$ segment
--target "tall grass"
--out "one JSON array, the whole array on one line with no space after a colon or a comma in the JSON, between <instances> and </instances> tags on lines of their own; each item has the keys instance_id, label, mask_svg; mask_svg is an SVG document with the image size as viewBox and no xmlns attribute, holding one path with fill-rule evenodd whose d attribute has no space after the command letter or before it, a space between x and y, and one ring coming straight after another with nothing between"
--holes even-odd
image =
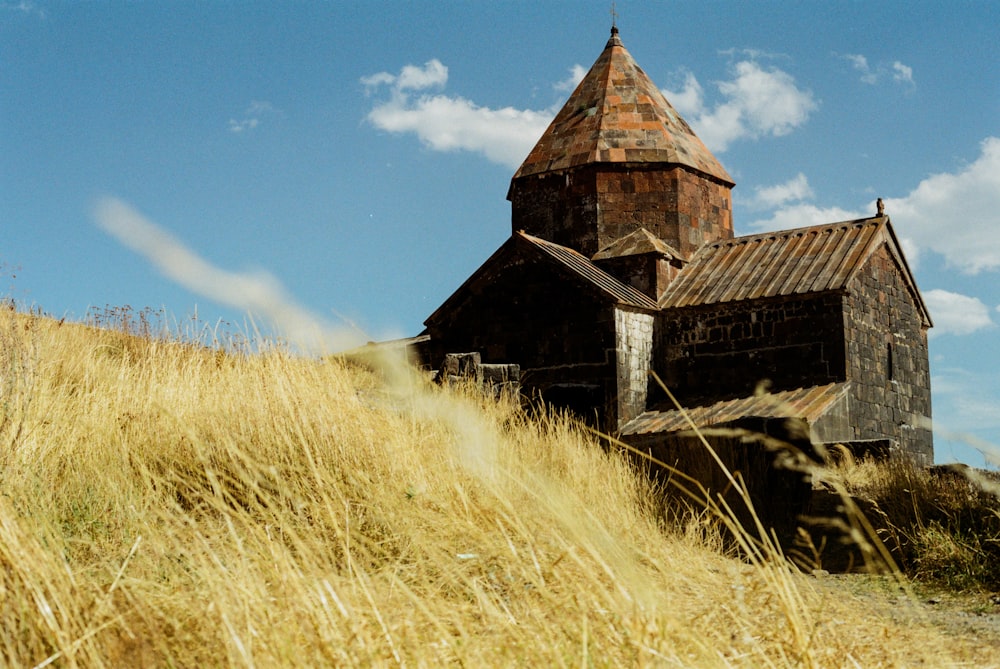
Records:
<instances>
[{"instance_id":1,"label":"tall grass","mask_svg":"<svg viewBox=\"0 0 1000 669\"><path fill-rule=\"evenodd\" d=\"M773 556L750 565L725 557L712 518L694 513L683 523L666 524L646 480L563 416L543 413L529 420L513 400L487 401L474 393L427 387L417 376L385 379L336 359L310 360L278 350L223 352L194 343L60 322L3 308L0 323L0 663L9 666L439 666L888 666L988 658L989 648L970 640L947 642L931 626L898 626L849 597L832 596Z\"/></svg>"},{"instance_id":2,"label":"tall grass","mask_svg":"<svg viewBox=\"0 0 1000 669\"><path fill-rule=\"evenodd\" d=\"M845 491L863 501L879 536L902 569L915 579L939 584L951 589L1000 591L1000 480L995 473L977 471L961 465L931 468L920 467L905 458L893 458L883 462L868 460L854 461L850 456L844 458L829 473L843 482Z\"/></svg>"}]
</instances>

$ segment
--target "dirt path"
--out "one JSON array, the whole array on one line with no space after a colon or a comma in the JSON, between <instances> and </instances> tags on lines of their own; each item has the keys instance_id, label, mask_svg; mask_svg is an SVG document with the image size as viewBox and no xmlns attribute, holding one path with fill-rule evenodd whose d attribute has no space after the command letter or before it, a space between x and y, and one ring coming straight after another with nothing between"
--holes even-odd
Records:
<instances>
[{"instance_id":1,"label":"dirt path","mask_svg":"<svg viewBox=\"0 0 1000 669\"><path fill-rule=\"evenodd\" d=\"M1000 595L985 593L955 593L916 584L902 585L893 577L855 574L845 575L820 574L807 577L818 590L838 599L848 597L860 602L862 607L878 617L905 627L929 627L935 629L948 639L955 642L955 654L972 662L969 666L1000 667Z\"/></svg>"}]
</instances>

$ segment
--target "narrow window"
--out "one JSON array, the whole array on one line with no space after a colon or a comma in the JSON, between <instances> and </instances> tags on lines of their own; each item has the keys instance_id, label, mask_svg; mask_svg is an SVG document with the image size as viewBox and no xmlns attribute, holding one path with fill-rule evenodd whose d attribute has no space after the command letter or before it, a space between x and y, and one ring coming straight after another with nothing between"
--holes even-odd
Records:
<instances>
[{"instance_id":1,"label":"narrow window","mask_svg":"<svg viewBox=\"0 0 1000 669\"><path fill-rule=\"evenodd\" d=\"M894 381L894 355L892 342L887 342L887 356L886 373L888 382Z\"/></svg>"}]
</instances>

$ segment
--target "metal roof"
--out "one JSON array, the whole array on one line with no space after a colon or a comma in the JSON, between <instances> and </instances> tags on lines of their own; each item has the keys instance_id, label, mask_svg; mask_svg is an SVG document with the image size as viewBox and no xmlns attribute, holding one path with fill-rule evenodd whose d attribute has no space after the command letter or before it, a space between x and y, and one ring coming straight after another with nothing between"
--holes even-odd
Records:
<instances>
[{"instance_id":1,"label":"metal roof","mask_svg":"<svg viewBox=\"0 0 1000 669\"><path fill-rule=\"evenodd\" d=\"M764 233L713 242L700 249L663 295L660 302L662 308L691 306L842 289L852 275L864 262L879 242L889 239L886 229L888 222L886 216L776 232Z\"/></svg>"},{"instance_id":2,"label":"metal roof","mask_svg":"<svg viewBox=\"0 0 1000 669\"><path fill-rule=\"evenodd\" d=\"M690 429L692 423L699 428L724 425L743 418L798 418L813 424L836 401L846 395L850 382L829 384L717 402L708 406L688 408L684 410L646 411L627 423L622 430L622 435L638 435L684 431Z\"/></svg>"},{"instance_id":3,"label":"metal roof","mask_svg":"<svg viewBox=\"0 0 1000 669\"><path fill-rule=\"evenodd\" d=\"M561 269L591 285L615 303L655 312L659 308L654 300L640 291L622 282L595 265L585 257L572 249L517 231L450 296L425 320L425 324L433 323L443 317L470 287L483 280L490 280L491 271L507 257L518 249L526 249L553 263ZM552 296L553 303L572 297L554 292Z\"/></svg>"},{"instance_id":4,"label":"metal roof","mask_svg":"<svg viewBox=\"0 0 1000 669\"><path fill-rule=\"evenodd\" d=\"M563 267L596 287L619 303L648 310L659 310L654 300L634 287L624 283L602 270L581 254L574 250L527 234L522 231L514 233L514 238L521 240L542 252Z\"/></svg>"},{"instance_id":5,"label":"metal roof","mask_svg":"<svg viewBox=\"0 0 1000 669\"><path fill-rule=\"evenodd\" d=\"M603 51L524 161L514 178L562 170L592 163L663 163L687 166L730 185L734 183L732 178L666 99L624 47L614 27L611 36Z\"/></svg>"}]
</instances>

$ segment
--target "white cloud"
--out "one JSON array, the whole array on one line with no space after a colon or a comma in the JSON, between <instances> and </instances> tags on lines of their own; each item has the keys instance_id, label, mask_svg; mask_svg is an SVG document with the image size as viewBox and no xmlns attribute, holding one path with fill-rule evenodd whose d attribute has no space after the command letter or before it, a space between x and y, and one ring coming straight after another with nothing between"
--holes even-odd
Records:
<instances>
[{"instance_id":1,"label":"white cloud","mask_svg":"<svg viewBox=\"0 0 1000 669\"><path fill-rule=\"evenodd\" d=\"M846 54L842 57L849 61L855 69L861 73L861 81L868 84L874 85L878 81L878 77L876 73L872 71L865 56L860 54Z\"/></svg>"},{"instance_id":2,"label":"white cloud","mask_svg":"<svg viewBox=\"0 0 1000 669\"><path fill-rule=\"evenodd\" d=\"M263 117L276 113L275 109L269 102L263 101L252 101L239 119L231 118L228 123L229 131L238 134L256 128L260 123Z\"/></svg>"},{"instance_id":3,"label":"white cloud","mask_svg":"<svg viewBox=\"0 0 1000 669\"><path fill-rule=\"evenodd\" d=\"M885 198L886 211L891 216L901 235L912 240L919 248L932 250L943 255L949 264L968 274L977 274L983 270L1000 270L1000 137L989 137L981 143L981 154L974 162L957 172L935 174L921 181L916 188L903 198Z\"/></svg>"},{"instance_id":4,"label":"white cloud","mask_svg":"<svg viewBox=\"0 0 1000 669\"><path fill-rule=\"evenodd\" d=\"M913 71L911 67L905 65L898 61L895 61L892 65L893 75L893 79L898 82L902 82L912 84L914 83L913 76Z\"/></svg>"},{"instance_id":5,"label":"white cloud","mask_svg":"<svg viewBox=\"0 0 1000 669\"><path fill-rule=\"evenodd\" d=\"M799 89L791 75L777 68L766 69L753 61L742 61L735 64L732 79L716 83L725 100L711 109L704 106L701 86L690 72L686 75L683 87L679 92L663 91L666 95L688 119L695 131L711 151L724 152L732 142L743 139L755 139L765 136L783 136L801 126L818 106L811 92Z\"/></svg>"},{"instance_id":6,"label":"white cloud","mask_svg":"<svg viewBox=\"0 0 1000 669\"><path fill-rule=\"evenodd\" d=\"M920 258L920 248L913 239L906 237L899 237L899 241L904 255L911 270L915 272L918 270Z\"/></svg>"},{"instance_id":7,"label":"white cloud","mask_svg":"<svg viewBox=\"0 0 1000 669\"><path fill-rule=\"evenodd\" d=\"M243 120L229 119L229 130L234 133L239 133L256 128L259 123L259 119L254 118L241 119Z\"/></svg>"},{"instance_id":8,"label":"white cloud","mask_svg":"<svg viewBox=\"0 0 1000 669\"><path fill-rule=\"evenodd\" d=\"M874 85L888 77L898 83L914 86L913 69L897 60L890 65L880 64L873 68L863 54L845 54L840 56L849 62L860 74L860 79L863 83Z\"/></svg>"},{"instance_id":9,"label":"white cloud","mask_svg":"<svg viewBox=\"0 0 1000 669\"><path fill-rule=\"evenodd\" d=\"M948 265L968 274L1000 270L1000 138L990 137L982 142L980 157L957 172L934 174L921 181L907 196L884 199L886 213L890 215L911 268L915 269L922 253L930 251L943 255ZM874 202L867 203L861 210L848 210L835 207L823 208L797 200L807 200L813 195L803 174L788 182L771 187L757 187L749 206L776 208L770 216L750 222L749 227L759 230L774 230L872 216L876 210Z\"/></svg>"},{"instance_id":10,"label":"white cloud","mask_svg":"<svg viewBox=\"0 0 1000 669\"><path fill-rule=\"evenodd\" d=\"M447 81L447 67L433 59L422 68L408 65L397 75L381 73L362 79L362 83L371 88L387 85L392 87L389 99L376 105L366 117L377 127L392 133L415 133L428 148L440 151L464 150L480 153L493 162L516 168L528 153L554 116L554 110L520 110L509 107L494 109L480 106L462 97L424 94L414 96L409 92L434 87L443 87Z\"/></svg>"},{"instance_id":11,"label":"white cloud","mask_svg":"<svg viewBox=\"0 0 1000 669\"><path fill-rule=\"evenodd\" d=\"M665 96L680 114L686 117L703 114L705 110L703 101L704 93L702 88L694 74L689 71L684 71L684 83L679 91L673 91L666 89L661 90Z\"/></svg>"},{"instance_id":12,"label":"white cloud","mask_svg":"<svg viewBox=\"0 0 1000 669\"><path fill-rule=\"evenodd\" d=\"M787 182L768 187L757 186L754 190L754 195L750 205L764 208L772 209L793 202L811 199L814 194L805 175L801 172Z\"/></svg>"},{"instance_id":13,"label":"white cloud","mask_svg":"<svg viewBox=\"0 0 1000 669\"><path fill-rule=\"evenodd\" d=\"M774 212L770 218L752 221L748 226L758 231L770 231L791 229L840 221L862 218L865 214L836 207L820 207L806 203L800 203L794 205L781 208Z\"/></svg>"},{"instance_id":14,"label":"white cloud","mask_svg":"<svg viewBox=\"0 0 1000 669\"><path fill-rule=\"evenodd\" d=\"M479 153L494 162L513 168L518 166L551 121L557 109L535 110L506 107L497 109L481 106L460 96L428 93L428 89L446 87L449 69L435 58L421 66L407 65L397 74L381 72L360 79L369 94L388 86L388 99L376 104L366 118L376 127L394 133L413 133L429 148L439 151L463 150ZM680 92L664 91L678 110L685 115L711 150L722 151L732 142L740 139L785 135L804 123L817 105L811 93L798 89L791 75L776 68L766 69L751 60L735 64L732 79L716 84L725 101L710 110L703 103L703 91L695 76L688 72ZM586 72L581 65L573 65L568 78L553 85L556 89L564 91L576 86ZM235 133L245 129L235 120L230 123Z\"/></svg>"},{"instance_id":15,"label":"white cloud","mask_svg":"<svg viewBox=\"0 0 1000 669\"><path fill-rule=\"evenodd\" d=\"M515 168L521 163L552 119L552 113L516 109L509 107L496 110L479 106L460 97L442 96L423 97L415 101L396 98L373 109L367 117L374 125L390 132L414 132L426 146L438 151L466 150L480 153L493 162Z\"/></svg>"},{"instance_id":16,"label":"white cloud","mask_svg":"<svg viewBox=\"0 0 1000 669\"><path fill-rule=\"evenodd\" d=\"M812 95L797 88L791 75L778 69L764 70L754 62L741 62L736 65L736 77L733 81L719 83L719 89L742 113L753 134L764 134L783 135L805 122L809 113L817 107Z\"/></svg>"},{"instance_id":17,"label":"white cloud","mask_svg":"<svg viewBox=\"0 0 1000 669\"><path fill-rule=\"evenodd\" d=\"M331 353L363 344L367 338L355 329L334 327L296 303L276 278L265 272L239 273L217 268L187 248L170 234L120 200L108 197L98 202L94 209L94 216L98 225L125 246L142 255L164 275L190 291L217 302L244 310L267 319L292 343L307 351L317 353Z\"/></svg>"},{"instance_id":18,"label":"white cloud","mask_svg":"<svg viewBox=\"0 0 1000 669\"><path fill-rule=\"evenodd\" d=\"M560 92L572 92L587 73L587 69L581 65L575 64L570 70L569 76L564 80L553 85L554 90Z\"/></svg>"},{"instance_id":19,"label":"white cloud","mask_svg":"<svg viewBox=\"0 0 1000 669\"><path fill-rule=\"evenodd\" d=\"M945 334L965 335L994 326L987 306L977 298L939 289L933 289L923 293L924 300L930 312L935 327L930 331L930 336L939 336Z\"/></svg>"},{"instance_id":20,"label":"white cloud","mask_svg":"<svg viewBox=\"0 0 1000 669\"><path fill-rule=\"evenodd\" d=\"M448 76L448 68L435 58L425 63L423 67L412 65L405 65L397 76L386 72L381 72L361 79L362 84L370 88L386 85L391 86L398 91L417 90L424 90L430 88L443 88L447 82Z\"/></svg>"}]
</instances>

